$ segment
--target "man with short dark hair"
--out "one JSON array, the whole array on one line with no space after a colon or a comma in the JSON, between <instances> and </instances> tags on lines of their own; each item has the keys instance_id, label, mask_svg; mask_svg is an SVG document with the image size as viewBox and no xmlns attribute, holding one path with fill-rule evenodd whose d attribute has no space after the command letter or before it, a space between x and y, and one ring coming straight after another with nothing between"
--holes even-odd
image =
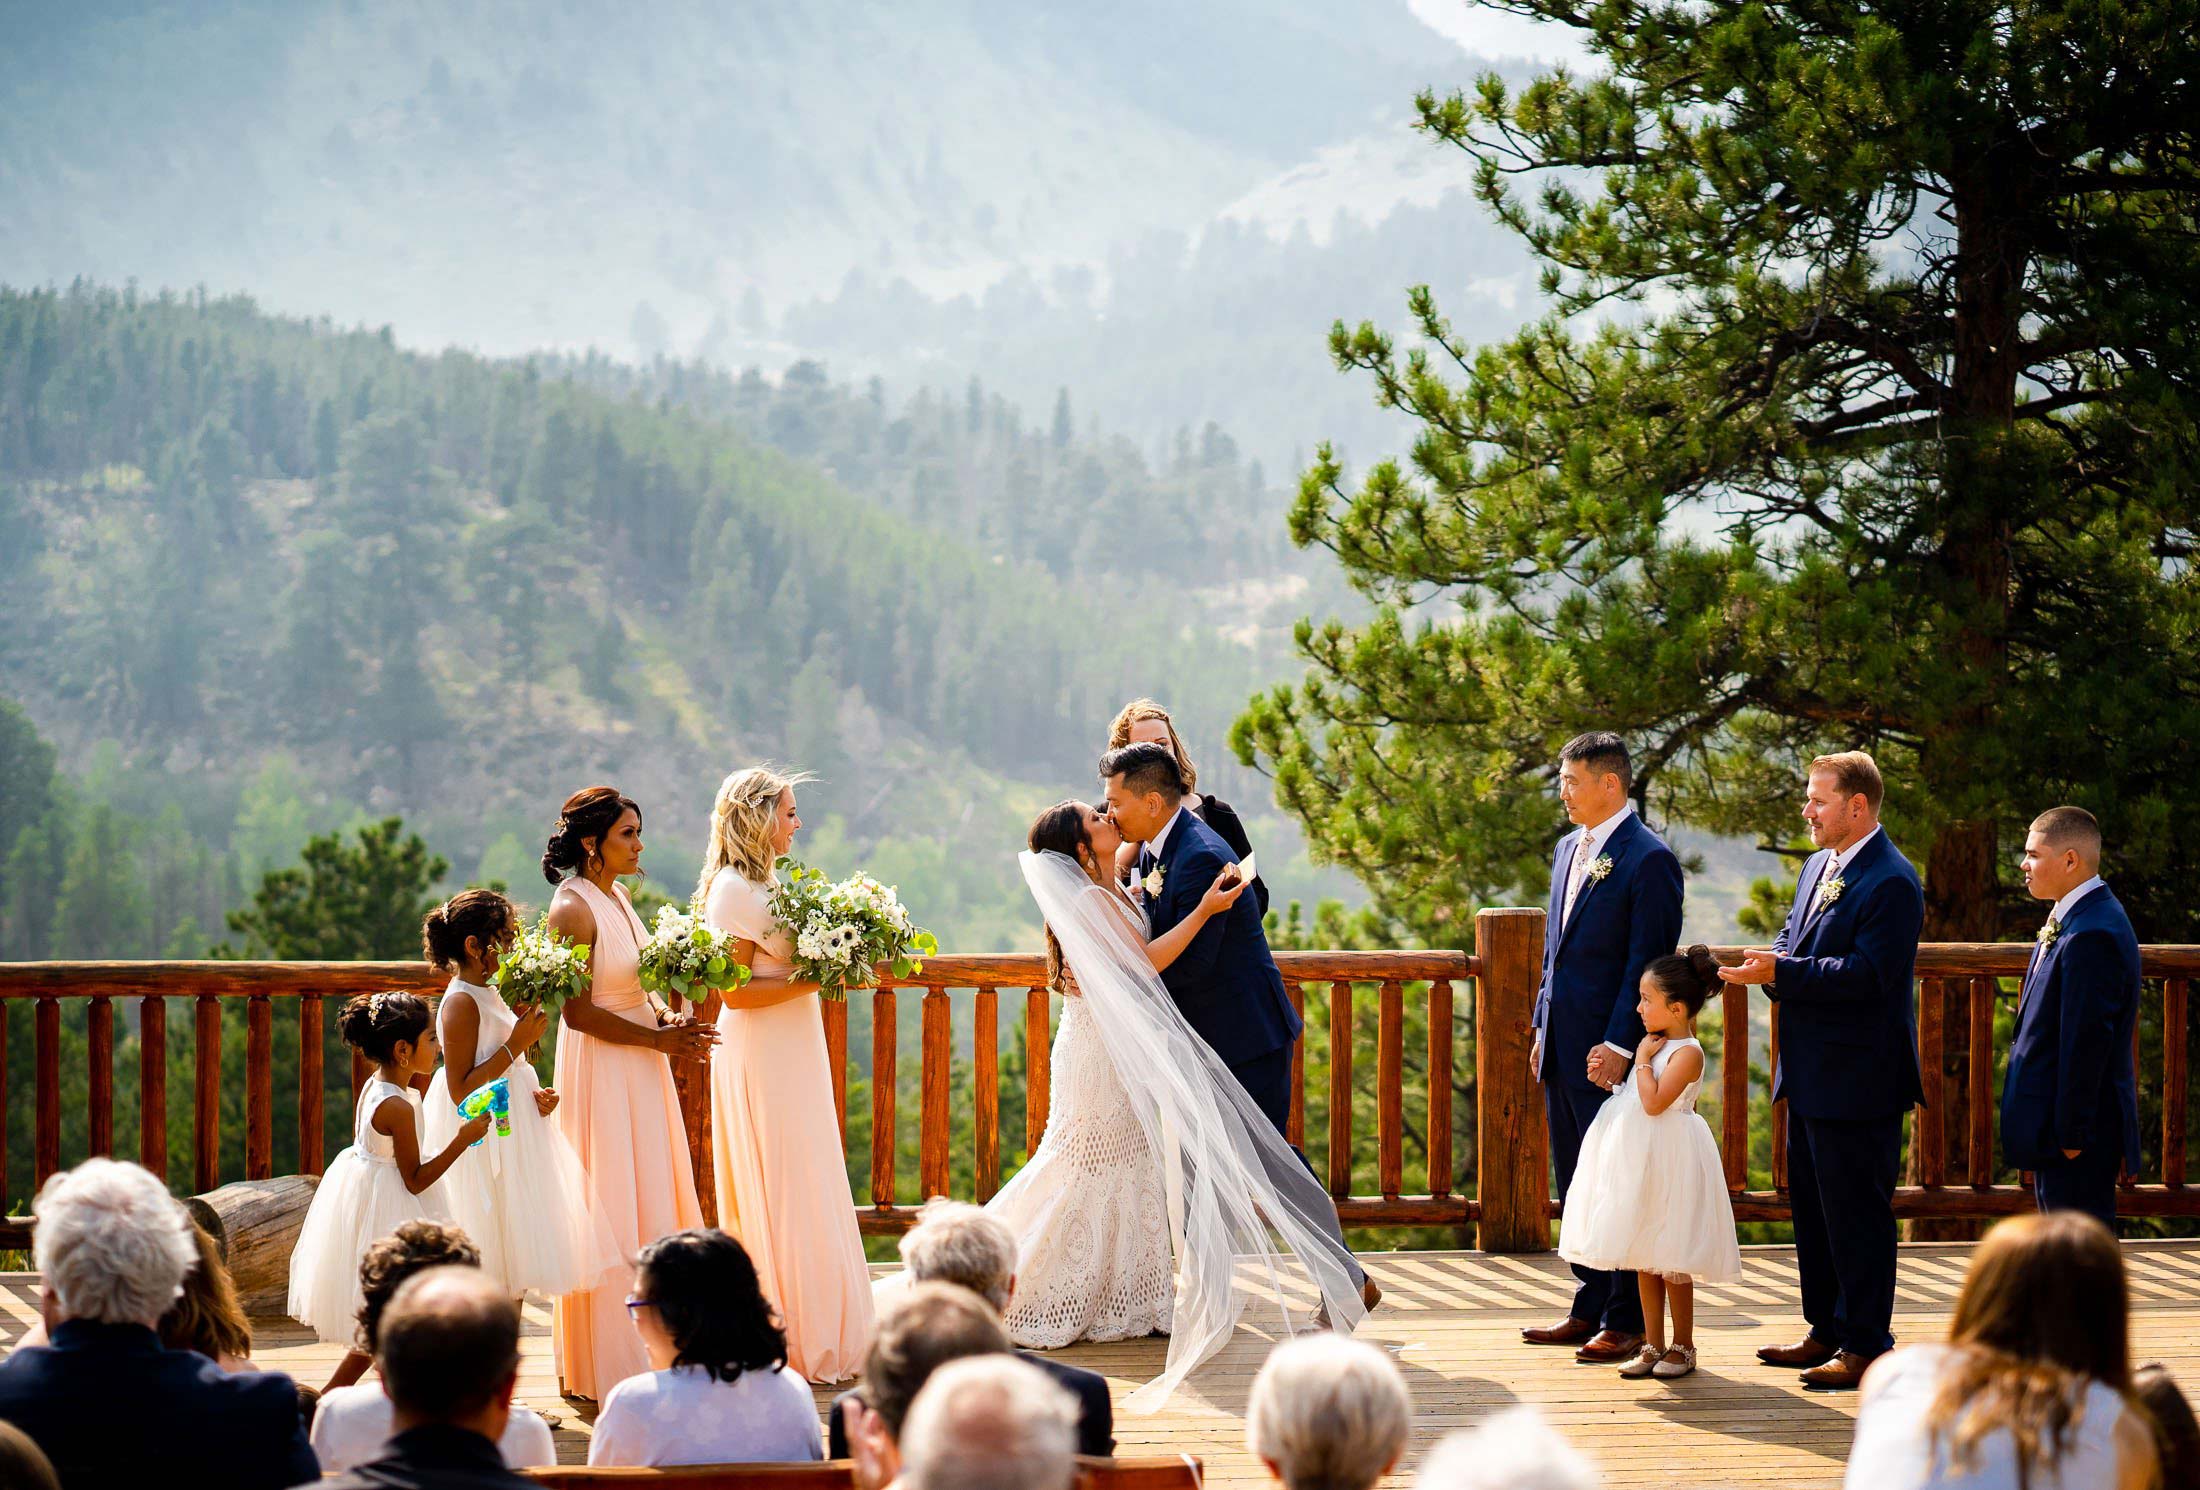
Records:
<instances>
[{"instance_id":1,"label":"man with short dark hair","mask_svg":"<svg viewBox=\"0 0 2200 1490\"><path fill-rule=\"evenodd\" d=\"M2032 1173L2039 1210L2074 1209L2089 1213L2114 1230L2117 1179L2121 1168L2139 1165L2139 1133L2132 1037L2141 988L2138 940L2126 912L2099 874L2103 840L2097 820L2082 808L2062 806L2043 813L2030 824L2020 867L2031 896L2053 903L2026 970L2002 1094L1999 1126L2007 1162Z\"/></svg>"},{"instance_id":2,"label":"man with short dark hair","mask_svg":"<svg viewBox=\"0 0 2200 1490\"><path fill-rule=\"evenodd\" d=\"M1556 846L1552 868L1542 976L1535 1012L1531 1067L1543 1087L1556 1184L1562 1198L1571 1184L1584 1138L1598 1111L1627 1076L1645 1032L1637 1011L1642 973L1652 959L1672 953L1682 928L1683 880L1678 857L1632 812L1632 766L1624 740L1609 731L1577 735L1560 749L1558 785L1561 802L1574 827ZM1528 1344L1573 1346L1580 1362L1609 1364L1631 1359L1640 1351L1645 1325L1637 1275L1575 1265L1577 1287L1565 1320L1521 1331Z\"/></svg>"},{"instance_id":3,"label":"man with short dark hair","mask_svg":"<svg viewBox=\"0 0 2200 1490\"><path fill-rule=\"evenodd\" d=\"M508 1419L519 1366L519 1313L503 1289L479 1269L452 1266L428 1269L405 1282L390 1301L379 1324L376 1363L393 1406L393 1434L381 1456L325 1483L329 1490L524 1490L532 1483L506 1468L497 1445Z\"/></svg>"}]
</instances>

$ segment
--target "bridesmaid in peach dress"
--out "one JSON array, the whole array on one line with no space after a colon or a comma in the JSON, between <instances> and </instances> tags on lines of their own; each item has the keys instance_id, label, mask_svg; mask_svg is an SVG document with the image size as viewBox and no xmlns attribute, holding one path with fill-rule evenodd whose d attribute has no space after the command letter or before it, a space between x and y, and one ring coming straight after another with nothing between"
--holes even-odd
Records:
<instances>
[{"instance_id":1,"label":"bridesmaid in peach dress","mask_svg":"<svg viewBox=\"0 0 2200 1490\"><path fill-rule=\"evenodd\" d=\"M703 1225L685 1133L667 1058L701 1060L718 1037L708 1027L672 1017L638 985L638 949L647 934L618 878L640 872L641 816L636 803L601 785L568 798L542 859L545 877L556 886L548 921L555 931L591 948L591 990L563 1005L554 1081L563 1098L556 1115L561 1130L577 1151L624 1260L591 1289L559 1296L553 1309L553 1349L562 1391L601 1402L617 1382L650 1369L646 1352L625 1306L639 1248L672 1232Z\"/></svg>"},{"instance_id":2,"label":"bridesmaid in peach dress","mask_svg":"<svg viewBox=\"0 0 2200 1490\"><path fill-rule=\"evenodd\" d=\"M800 827L793 788L809 778L754 767L726 777L714 803L701 890L708 924L739 939L737 954L753 971L749 984L717 998L719 1045L710 1058L714 1164L721 1227L740 1238L784 1324L791 1368L815 1383L857 1376L873 1332L872 1294L839 1135L817 983L791 977L791 941L767 909L775 865Z\"/></svg>"}]
</instances>

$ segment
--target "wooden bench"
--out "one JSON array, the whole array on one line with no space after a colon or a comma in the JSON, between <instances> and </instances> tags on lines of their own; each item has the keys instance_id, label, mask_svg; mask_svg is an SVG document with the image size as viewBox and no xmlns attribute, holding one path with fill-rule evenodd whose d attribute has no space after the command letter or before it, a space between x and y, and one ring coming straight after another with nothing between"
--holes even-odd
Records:
<instances>
[{"instance_id":1,"label":"wooden bench","mask_svg":"<svg viewBox=\"0 0 2200 1490\"><path fill-rule=\"evenodd\" d=\"M522 1470L522 1475L552 1490L617 1490L617 1486L645 1490L857 1490L852 1461L841 1460L815 1464L789 1465L750 1465L736 1464L655 1469L558 1467ZM1186 1455L1171 1458L1078 1458L1077 1490L1200 1490L1203 1466L1197 1457Z\"/></svg>"}]
</instances>

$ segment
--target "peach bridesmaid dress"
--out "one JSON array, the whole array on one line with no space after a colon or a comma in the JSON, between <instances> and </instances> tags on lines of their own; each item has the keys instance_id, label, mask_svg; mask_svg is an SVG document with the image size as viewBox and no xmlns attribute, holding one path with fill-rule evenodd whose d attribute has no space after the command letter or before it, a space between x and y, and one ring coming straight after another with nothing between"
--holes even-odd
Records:
<instances>
[{"instance_id":1,"label":"peach bridesmaid dress","mask_svg":"<svg viewBox=\"0 0 2200 1490\"><path fill-rule=\"evenodd\" d=\"M619 1381L649 1370L646 1354L624 1304L633 1283L633 1261L642 1246L670 1233L703 1225L685 1132L667 1057L657 1052L593 1039L567 1024L559 1029L554 1080L562 1099L554 1115L580 1157L623 1259L590 1289L559 1296L553 1309L553 1351L563 1391L601 1402ZM620 885L615 900L577 876L567 882L588 904L598 929L591 957L594 1003L630 1022L654 1027L656 1014L638 982L638 947L647 934Z\"/></svg>"},{"instance_id":2,"label":"peach bridesmaid dress","mask_svg":"<svg viewBox=\"0 0 2200 1490\"><path fill-rule=\"evenodd\" d=\"M764 1293L777 1307L785 1327L791 1368L815 1383L857 1376L874 1328L873 1298L837 1124L819 996L814 993L758 1010L721 1009L716 1021L720 1039L710 1061L716 1190L722 1228L738 1237L754 1261ZM768 889L724 868L713 878L704 907L709 925L757 943L753 974L782 977L790 971L791 940L769 915Z\"/></svg>"}]
</instances>

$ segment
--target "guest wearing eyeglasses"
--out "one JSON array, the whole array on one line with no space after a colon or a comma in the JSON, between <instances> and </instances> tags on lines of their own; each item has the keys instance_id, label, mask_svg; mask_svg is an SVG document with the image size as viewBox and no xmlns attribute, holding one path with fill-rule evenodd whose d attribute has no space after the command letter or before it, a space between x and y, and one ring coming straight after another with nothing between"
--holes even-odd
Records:
<instances>
[{"instance_id":1,"label":"guest wearing eyeglasses","mask_svg":"<svg viewBox=\"0 0 2200 1490\"><path fill-rule=\"evenodd\" d=\"M712 1228L674 1232L643 1249L637 1262L635 1285L626 1303L653 1370L619 1382L607 1396L595 1426L588 1461L591 1466L659 1467L705 1464L817 1461L823 1457L819 1416L808 1383L788 1367L786 1337L746 1251L736 1239Z\"/></svg>"}]
</instances>

